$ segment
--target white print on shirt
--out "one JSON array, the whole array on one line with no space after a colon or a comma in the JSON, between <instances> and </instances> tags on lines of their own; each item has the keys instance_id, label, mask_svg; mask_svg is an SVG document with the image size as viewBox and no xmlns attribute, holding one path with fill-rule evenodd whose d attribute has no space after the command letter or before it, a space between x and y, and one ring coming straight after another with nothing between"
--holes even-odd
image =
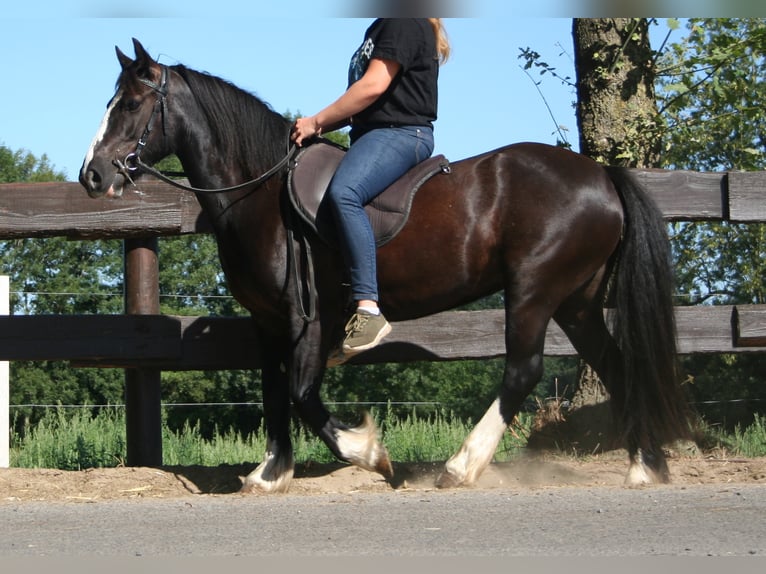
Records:
<instances>
[{"instance_id":1,"label":"white print on shirt","mask_svg":"<svg viewBox=\"0 0 766 574\"><path fill-rule=\"evenodd\" d=\"M375 46L372 39L368 38L358 50L353 55L350 63L348 81L349 85L353 84L361 78L366 72Z\"/></svg>"}]
</instances>

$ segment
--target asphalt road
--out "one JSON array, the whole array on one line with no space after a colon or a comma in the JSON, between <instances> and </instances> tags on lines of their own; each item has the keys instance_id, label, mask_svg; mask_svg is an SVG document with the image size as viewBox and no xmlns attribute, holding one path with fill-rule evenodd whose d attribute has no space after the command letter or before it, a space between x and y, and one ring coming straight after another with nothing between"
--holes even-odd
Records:
<instances>
[{"instance_id":1,"label":"asphalt road","mask_svg":"<svg viewBox=\"0 0 766 574\"><path fill-rule=\"evenodd\" d=\"M264 497L206 496L195 498L79 503L0 502L0 557L54 556L175 557L214 556L311 557L334 556L408 556L412 557L535 556L766 556L766 485L714 485L696 487L655 487L642 489L565 487L518 491L456 491L365 493L314 496L290 495Z\"/></svg>"}]
</instances>

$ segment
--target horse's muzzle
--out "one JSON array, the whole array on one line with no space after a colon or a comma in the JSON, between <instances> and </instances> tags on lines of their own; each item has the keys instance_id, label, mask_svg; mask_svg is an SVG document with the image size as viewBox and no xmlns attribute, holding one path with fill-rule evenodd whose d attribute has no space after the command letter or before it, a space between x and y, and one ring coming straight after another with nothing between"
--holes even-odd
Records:
<instances>
[{"instance_id":1,"label":"horse's muzzle","mask_svg":"<svg viewBox=\"0 0 766 574\"><path fill-rule=\"evenodd\" d=\"M122 195L126 178L120 173L115 173L111 184L107 185L103 177L98 170L91 165L83 167L79 176L79 181L91 198L98 198L103 196L112 197L118 197Z\"/></svg>"}]
</instances>

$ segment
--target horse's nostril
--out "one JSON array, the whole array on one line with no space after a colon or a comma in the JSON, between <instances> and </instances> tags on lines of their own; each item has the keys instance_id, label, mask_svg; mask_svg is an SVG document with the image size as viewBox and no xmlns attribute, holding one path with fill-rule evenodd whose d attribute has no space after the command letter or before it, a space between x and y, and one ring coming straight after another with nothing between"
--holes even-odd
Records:
<instances>
[{"instance_id":1,"label":"horse's nostril","mask_svg":"<svg viewBox=\"0 0 766 574\"><path fill-rule=\"evenodd\" d=\"M90 192L97 191L99 190L102 182L102 178L98 171L91 169L81 171L79 180L81 184L84 188Z\"/></svg>"},{"instance_id":2,"label":"horse's nostril","mask_svg":"<svg viewBox=\"0 0 766 574\"><path fill-rule=\"evenodd\" d=\"M100 175L97 171L92 170L88 170L86 177L87 182L88 186L92 189L96 189L100 186L102 179Z\"/></svg>"}]
</instances>

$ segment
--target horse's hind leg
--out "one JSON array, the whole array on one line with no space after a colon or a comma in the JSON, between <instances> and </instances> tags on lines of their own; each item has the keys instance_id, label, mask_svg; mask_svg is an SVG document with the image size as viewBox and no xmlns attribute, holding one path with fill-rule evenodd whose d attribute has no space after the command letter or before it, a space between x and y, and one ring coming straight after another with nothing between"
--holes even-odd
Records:
<instances>
[{"instance_id":1,"label":"horse's hind leg","mask_svg":"<svg viewBox=\"0 0 766 574\"><path fill-rule=\"evenodd\" d=\"M509 353L506 359L506 364L501 392L468 436L457 453L448 460L442 473L438 478L436 483L438 487L446 487L467 486L473 484L491 462L502 436L518 412L523 402L539 381L542 375L543 346L547 322L530 320L525 322L526 328L522 334L512 327L519 323L507 319L506 342Z\"/></svg>"},{"instance_id":2,"label":"horse's hind leg","mask_svg":"<svg viewBox=\"0 0 766 574\"><path fill-rule=\"evenodd\" d=\"M500 400L498 397L492 404L465 440L460 449L447 462L443 471L437 479L436 486L440 488L447 488L472 485L490 463L504 432L508 426L501 414L500 407Z\"/></svg>"},{"instance_id":3,"label":"horse's hind leg","mask_svg":"<svg viewBox=\"0 0 766 574\"><path fill-rule=\"evenodd\" d=\"M629 467L625 480L625 485L634 485L669 482L669 471L665 455L658 440L654 438L651 432L646 431L629 405L626 388L623 383L623 370L621 353L607 327L604 319L603 310L599 307L575 313L570 309L559 311L554 318L568 337L582 359L593 368L608 391L614 419L617 427L622 427L623 436L629 457Z\"/></svg>"}]
</instances>

